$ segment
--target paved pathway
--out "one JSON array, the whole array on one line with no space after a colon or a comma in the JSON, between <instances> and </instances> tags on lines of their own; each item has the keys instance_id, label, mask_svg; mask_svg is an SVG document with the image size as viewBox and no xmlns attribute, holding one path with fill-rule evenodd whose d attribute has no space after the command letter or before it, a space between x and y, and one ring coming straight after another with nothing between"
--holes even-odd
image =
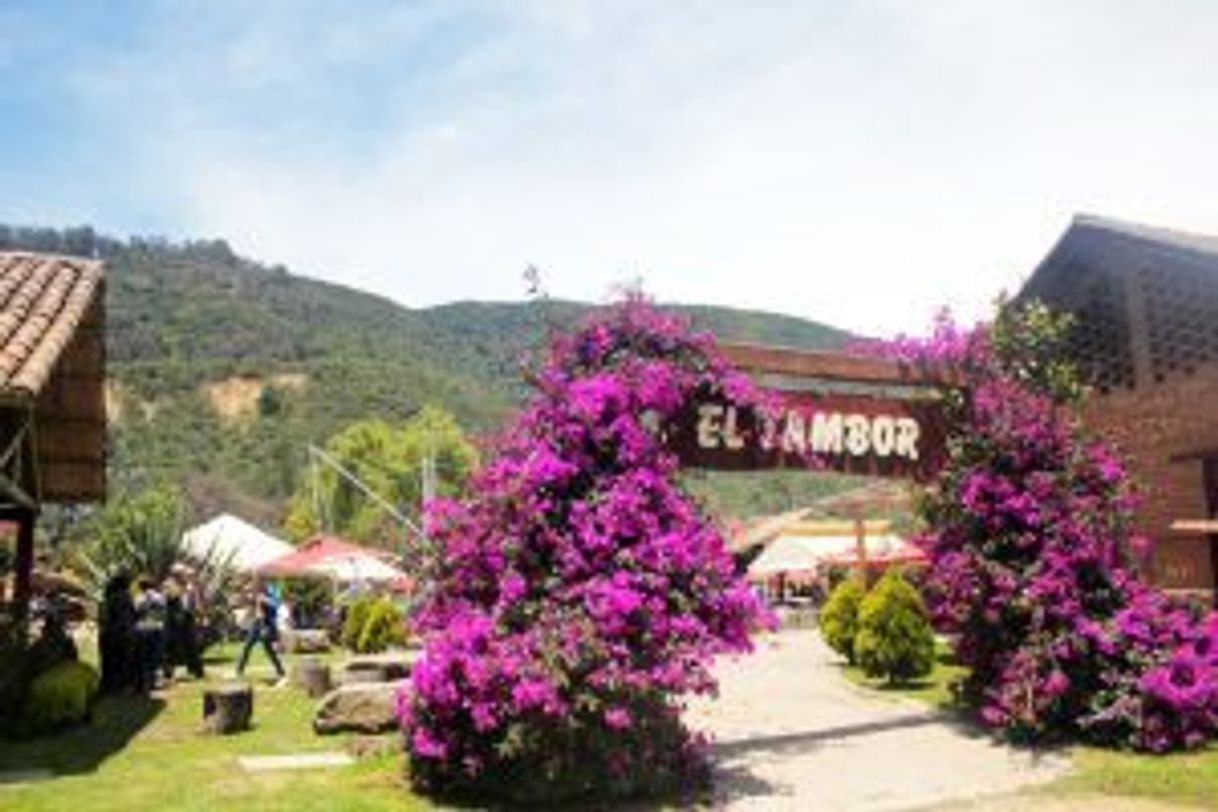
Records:
<instances>
[{"instance_id":1,"label":"paved pathway","mask_svg":"<svg viewBox=\"0 0 1218 812\"><path fill-rule=\"evenodd\" d=\"M694 728L712 731L715 737L716 806L744 810L883 810L908 809L1014 791L1034 783L1052 780L1069 768L1068 758L1053 754L1035 754L1002 746L922 704L870 695L845 681L833 664L833 656L814 631L784 631L761 642L754 655L720 664L721 697L692 707L689 719Z\"/></svg>"}]
</instances>

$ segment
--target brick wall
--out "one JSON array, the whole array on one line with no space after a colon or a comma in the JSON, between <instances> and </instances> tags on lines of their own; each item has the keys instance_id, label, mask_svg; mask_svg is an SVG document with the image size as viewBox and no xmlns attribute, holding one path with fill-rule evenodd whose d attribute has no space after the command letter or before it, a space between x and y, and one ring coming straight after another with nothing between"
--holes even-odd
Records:
<instances>
[{"instance_id":1,"label":"brick wall","mask_svg":"<svg viewBox=\"0 0 1218 812\"><path fill-rule=\"evenodd\" d=\"M1156 541L1152 563L1154 580L1168 589L1214 590L1215 586L1210 542L1204 536L1175 534L1168 528L1174 519L1204 519L1208 513L1201 462L1196 459L1173 462L1172 457L1218 448L1218 367L1210 366L1189 377L1181 377L1132 391L1119 391L1090 398L1084 413L1085 422L1112 442L1125 454L1146 499L1138 514L1138 530Z\"/></svg>"}]
</instances>

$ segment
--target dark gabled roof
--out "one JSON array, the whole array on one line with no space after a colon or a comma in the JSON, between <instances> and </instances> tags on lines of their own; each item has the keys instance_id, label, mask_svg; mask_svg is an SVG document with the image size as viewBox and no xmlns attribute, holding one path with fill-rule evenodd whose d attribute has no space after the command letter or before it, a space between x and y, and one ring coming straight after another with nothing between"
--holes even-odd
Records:
<instances>
[{"instance_id":1,"label":"dark gabled roof","mask_svg":"<svg viewBox=\"0 0 1218 812\"><path fill-rule=\"evenodd\" d=\"M1195 373L1200 368L1218 363L1218 238L1089 215L1078 216L1036 268L1016 299L1039 299L1055 309L1073 314L1076 325L1071 338L1075 359L1083 373L1101 392L1152 385Z\"/></svg>"},{"instance_id":2,"label":"dark gabled roof","mask_svg":"<svg viewBox=\"0 0 1218 812\"><path fill-rule=\"evenodd\" d=\"M1209 255L1218 256L1218 237L1173 229L1130 222L1098 215L1086 214L1077 214L1073 221L1073 227L1094 229L1162 246Z\"/></svg>"},{"instance_id":3,"label":"dark gabled roof","mask_svg":"<svg viewBox=\"0 0 1218 812\"><path fill-rule=\"evenodd\" d=\"M1074 278L1081 271L1108 270L1125 270L1132 261L1139 262L1152 257L1159 261L1155 263L1159 269L1170 270L1173 260L1186 263L1191 268L1211 268L1218 273L1218 237L1141 224L1090 214L1078 214L1057 242L1036 268L1016 298L1042 297L1049 300L1067 298L1084 281Z\"/></svg>"}]
</instances>

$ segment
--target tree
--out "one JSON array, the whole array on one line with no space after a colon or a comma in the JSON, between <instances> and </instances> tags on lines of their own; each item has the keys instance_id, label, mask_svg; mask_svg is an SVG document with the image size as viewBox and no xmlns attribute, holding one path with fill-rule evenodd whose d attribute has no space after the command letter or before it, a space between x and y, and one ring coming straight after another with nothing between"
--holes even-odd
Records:
<instances>
[{"instance_id":1,"label":"tree","mask_svg":"<svg viewBox=\"0 0 1218 812\"><path fill-rule=\"evenodd\" d=\"M366 420L351 424L328 440L323 450L369 489L407 515L417 514L422 498L422 473L425 459L434 458L438 496L450 496L459 493L477 461L477 453L451 415L435 407L427 407L400 426L380 420ZM327 529L358 541L379 542L403 535L399 521L331 466L322 465L303 479L292 498L285 526L290 534L299 538Z\"/></svg>"},{"instance_id":2,"label":"tree","mask_svg":"<svg viewBox=\"0 0 1218 812\"><path fill-rule=\"evenodd\" d=\"M663 441L663 427L700 397L717 397L742 405L756 402L750 384L719 360L708 337L690 335L682 323L655 310L637 295L593 317L576 332L555 338L545 362L530 377L534 394L472 483L469 499L437 501L428 515L437 546L426 573L431 586L413 624L425 639L425 650L400 701L414 782L431 792L494 796L499 803L554 803L590 797L609 798L658 791L695 778L703 765L695 740L680 722L684 697L715 690L711 661L720 652L748 650L751 632L767 617L735 565L715 524L677 484L677 459Z\"/></svg>"},{"instance_id":3,"label":"tree","mask_svg":"<svg viewBox=\"0 0 1218 812\"><path fill-rule=\"evenodd\" d=\"M919 593L902 575L898 569L892 567L872 588L859 607L858 632L854 648L860 666L869 677L886 678L889 682L900 683L929 674L934 664L934 637L926 607Z\"/></svg>"},{"instance_id":4,"label":"tree","mask_svg":"<svg viewBox=\"0 0 1218 812\"><path fill-rule=\"evenodd\" d=\"M145 576L159 582L168 577L174 564L182 562L181 537L187 522L187 507L181 491L172 485L158 484L133 492L123 493L113 499L83 524L80 529L85 541L80 553L80 560L86 570L99 584L116 572L125 571L133 576Z\"/></svg>"}]
</instances>

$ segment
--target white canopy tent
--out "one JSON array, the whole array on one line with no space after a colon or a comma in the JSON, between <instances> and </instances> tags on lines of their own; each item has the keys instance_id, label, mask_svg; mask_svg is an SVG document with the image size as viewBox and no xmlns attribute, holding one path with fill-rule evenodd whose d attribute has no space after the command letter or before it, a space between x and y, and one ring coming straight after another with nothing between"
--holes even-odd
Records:
<instances>
[{"instance_id":1,"label":"white canopy tent","mask_svg":"<svg viewBox=\"0 0 1218 812\"><path fill-rule=\"evenodd\" d=\"M782 574L797 575L814 573L820 565L835 558L852 554L856 551L857 539L856 535L816 535L784 534L775 539L750 565L748 572L750 579L759 581ZM867 556L879 559L887 558L907 551L911 546L908 542L895 535L866 536L865 542Z\"/></svg>"},{"instance_id":2,"label":"white canopy tent","mask_svg":"<svg viewBox=\"0 0 1218 812\"><path fill-rule=\"evenodd\" d=\"M252 573L268 563L292 552L295 548L286 542L267 533L247 522L230 514L223 514L186 532L182 539L182 545L190 555L201 558L213 556L221 560L228 559L232 567L241 572Z\"/></svg>"}]
</instances>

